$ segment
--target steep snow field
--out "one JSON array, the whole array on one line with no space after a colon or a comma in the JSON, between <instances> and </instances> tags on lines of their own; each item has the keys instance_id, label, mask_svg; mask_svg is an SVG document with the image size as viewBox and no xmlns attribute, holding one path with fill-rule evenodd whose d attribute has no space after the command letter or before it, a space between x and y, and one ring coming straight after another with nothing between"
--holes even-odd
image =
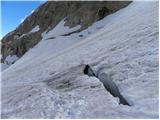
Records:
<instances>
[{"instance_id":1,"label":"steep snow field","mask_svg":"<svg viewBox=\"0 0 160 120\"><path fill-rule=\"evenodd\" d=\"M159 98L158 93L158 39L158 2L134 2L127 7L113 14L106 17L102 20L95 23L92 26L85 30L80 32L76 32L81 26L77 26L74 28L65 28L63 19L54 29L47 33L43 33L43 38L41 42L31 49L21 58L14 64L2 72L2 118L159 118L158 107ZM118 104L119 100L118 98L112 96L104 87L98 78L88 76L83 74L84 64L90 64L95 72L97 72L101 69L105 73L110 76L117 85L121 93L130 104L131 106ZM55 31L59 31L57 35ZM69 33L74 32L76 33L69 34Z\"/></svg>"}]
</instances>

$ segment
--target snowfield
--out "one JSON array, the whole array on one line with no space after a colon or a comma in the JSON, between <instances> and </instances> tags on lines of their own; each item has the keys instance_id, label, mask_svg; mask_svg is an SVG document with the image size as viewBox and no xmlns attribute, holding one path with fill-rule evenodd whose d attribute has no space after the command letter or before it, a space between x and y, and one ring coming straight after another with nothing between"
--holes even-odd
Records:
<instances>
[{"instance_id":1,"label":"snowfield","mask_svg":"<svg viewBox=\"0 0 160 120\"><path fill-rule=\"evenodd\" d=\"M35 47L31 49L14 64L2 72L2 118L155 118L159 119L158 105L159 101L158 78L158 33L158 2L137 2L135 1L125 8L96 22L86 30L69 34L68 33L76 31L81 27L77 26L73 29L64 27L64 21L62 20L56 28L47 33L43 33L43 39ZM121 93L130 104L131 106L119 104L119 100L118 97L113 97L104 87L98 78L85 75L83 71L85 64L89 64L96 73L100 70L110 76L113 81L115 82ZM57 28L59 32L56 34ZM67 33L69 35L62 36Z\"/></svg>"},{"instance_id":2,"label":"snowfield","mask_svg":"<svg viewBox=\"0 0 160 120\"><path fill-rule=\"evenodd\" d=\"M34 27L29 33L33 33L39 31L40 29L38 25Z\"/></svg>"}]
</instances>

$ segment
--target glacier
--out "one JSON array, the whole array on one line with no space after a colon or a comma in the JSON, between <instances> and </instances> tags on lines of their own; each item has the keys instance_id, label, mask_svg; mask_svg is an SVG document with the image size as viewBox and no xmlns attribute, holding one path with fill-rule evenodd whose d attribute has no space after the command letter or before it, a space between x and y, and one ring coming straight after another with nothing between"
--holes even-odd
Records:
<instances>
[{"instance_id":1,"label":"glacier","mask_svg":"<svg viewBox=\"0 0 160 120\"><path fill-rule=\"evenodd\" d=\"M65 30L56 34L56 29L51 30L48 34L44 32L43 39L35 47L31 49L14 64L9 67L2 72L1 89L2 98L1 103L2 109L1 114L2 118L158 118L159 116L158 108L159 98L159 89L158 72L159 66L158 57L158 37L159 33L158 28L158 1L152 1L144 2L134 1L129 6L114 13L95 23L85 30L64 36L62 33L69 33L77 30L81 27L76 25L75 29L65 28L63 25L64 21L60 22L57 28L59 30ZM131 106L119 104L119 99L108 92L97 77L85 75L83 71L86 64L90 65L97 74L100 70L109 75L116 84L120 92L127 101L131 104Z\"/></svg>"}]
</instances>

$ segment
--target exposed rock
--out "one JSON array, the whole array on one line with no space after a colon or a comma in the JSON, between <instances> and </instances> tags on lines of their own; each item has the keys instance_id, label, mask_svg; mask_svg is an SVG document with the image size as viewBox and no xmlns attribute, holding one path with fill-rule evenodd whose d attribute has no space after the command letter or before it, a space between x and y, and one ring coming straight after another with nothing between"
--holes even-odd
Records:
<instances>
[{"instance_id":1,"label":"exposed rock","mask_svg":"<svg viewBox=\"0 0 160 120\"><path fill-rule=\"evenodd\" d=\"M72 27L76 26L77 25L82 25L81 29L84 29L91 25L91 24L107 15L112 13L126 6L130 3L129 1L125 1L113 2L112 1L98 2L74 1L67 1L63 2L53 1L48 1L35 10L32 14L25 19L23 23L22 23L13 31L7 34L2 40L2 45L1 52L2 50L3 59L0 61L4 62L4 60L8 55L12 55L12 54L16 55L20 57L27 51L38 43L41 39L42 38L41 33L52 29L63 19L65 18L66 23L65 25ZM34 33L30 33L30 32L33 28L37 26L38 24L40 28L40 30Z\"/></svg>"}]
</instances>

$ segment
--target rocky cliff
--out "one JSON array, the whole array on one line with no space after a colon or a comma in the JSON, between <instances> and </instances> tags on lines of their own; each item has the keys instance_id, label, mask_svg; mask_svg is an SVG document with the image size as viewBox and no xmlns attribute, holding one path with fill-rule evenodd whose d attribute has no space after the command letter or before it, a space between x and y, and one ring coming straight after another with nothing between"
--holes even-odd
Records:
<instances>
[{"instance_id":1,"label":"rocky cliff","mask_svg":"<svg viewBox=\"0 0 160 120\"><path fill-rule=\"evenodd\" d=\"M1 61L4 62L5 58L9 55L15 55L19 57L20 57L27 51L38 43L42 38L41 34L45 31L46 32L52 29L63 19L65 19L65 25L71 27L73 27L77 25L81 25L81 30L85 29L96 21L101 19L110 14L126 6L131 2L127 1L118 1L120 2L112 1L99 2L97 1L92 2L80 1L68 1L64 2L52 1L48 1L35 10L32 14L25 19L23 23L22 23L13 31L7 34L2 40L2 45L1 49L2 53L2 57ZM39 26L38 30L32 31L36 26Z\"/></svg>"}]
</instances>

